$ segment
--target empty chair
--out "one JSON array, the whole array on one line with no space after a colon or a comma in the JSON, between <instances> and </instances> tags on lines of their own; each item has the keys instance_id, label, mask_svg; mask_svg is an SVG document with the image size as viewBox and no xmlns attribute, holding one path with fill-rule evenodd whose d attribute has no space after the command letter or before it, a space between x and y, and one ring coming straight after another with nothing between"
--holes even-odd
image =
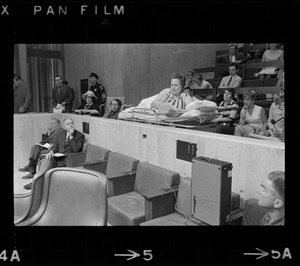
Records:
<instances>
[{"instance_id":1,"label":"empty chair","mask_svg":"<svg viewBox=\"0 0 300 266\"><path fill-rule=\"evenodd\" d=\"M107 184L105 175L91 170L63 167L59 168L53 168L46 172L43 182L43 186L42 199L39 207L31 218L16 225L19 226L98 226L107 225Z\"/></svg>"},{"instance_id":2,"label":"empty chair","mask_svg":"<svg viewBox=\"0 0 300 266\"><path fill-rule=\"evenodd\" d=\"M172 209L169 209L169 212L164 214L160 217L150 220L140 224L142 226L190 226L203 225L207 225L207 224L196 219L192 218L192 207L191 178L185 177L180 179L180 181L176 203L176 205L174 204ZM239 208L240 202L240 198L239 194L231 193L231 209L236 211L232 211L232 215L234 214L237 218L241 218L242 213L237 214L235 213L242 210Z\"/></svg>"},{"instance_id":3,"label":"empty chair","mask_svg":"<svg viewBox=\"0 0 300 266\"><path fill-rule=\"evenodd\" d=\"M31 191L25 193L15 194L14 195L14 223L17 224L31 217L36 211L39 208L41 200L42 195L43 185L44 176L48 168L45 164L42 164L42 165L38 172L33 176Z\"/></svg>"},{"instance_id":4,"label":"empty chair","mask_svg":"<svg viewBox=\"0 0 300 266\"><path fill-rule=\"evenodd\" d=\"M86 165L90 165L89 169L92 170L97 170L98 172L105 173L106 169L107 162L109 153L111 152L110 150L94 145L89 144L87 147L85 162L80 165L79 168L87 168ZM102 163L101 166L98 166L97 162L98 163ZM93 165L97 164L96 165L96 166ZM96 169L93 168L96 167Z\"/></svg>"},{"instance_id":5,"label":"empty chair","mask_svg":"<svg viewBox=\"0 0 300 266\"><path fill-rule=\"evenodd\" d=\"M157 197L162 194L170 195L164 190L178 185L180 178L178 173L156 166L146 162L142 162L138 164L133 184L129 192L108 198L108 222L112 225L138 225L143 222L160 216L160 212L172 207L169 203L165 204L165 197ZM158 211L154 214L154 206L160 206ZM125 177L120 183L120 186L126 182L126 178ZM114 178L112 177L107 179L114 183Z\"/></svg>"},{"instance_id":6,"label":"empty chair","mask_svg":"<svg viewBox=\"0 0 300 266\"><path fill-rule=\"evenodd\" d=\"M83 166L86 168L104 173L108 178L108 196L113 196L121 194L130 191L133 186L135 176L133 175L136 171L139 160L122 154L117 152L109 152L107 161L91 163L87 163ZM113 178L114 182L109 179Z\"/></svg>"},{"instance_id":7,"label":"empty chair","mask_svg":"<svg viewBox=\"0 0 300 266\"><path fill-rule=\"evenodd\" d=\"M192 200L191 193L191 178L184 177L180 179L180 181L177 198L176 205L175 209L175 203L169 214L147 221L141 224L143 226L165 226L163 225L173 226L196 225L200 225L200 222L192 218L191 207Z\"/></svg>"}]
</instances>

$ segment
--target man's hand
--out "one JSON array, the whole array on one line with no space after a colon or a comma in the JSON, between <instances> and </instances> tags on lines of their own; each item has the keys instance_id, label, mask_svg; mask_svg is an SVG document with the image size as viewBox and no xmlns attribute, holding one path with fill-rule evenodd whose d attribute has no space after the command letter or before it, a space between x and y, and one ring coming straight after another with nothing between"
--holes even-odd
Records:
<instances>
[{"instance_id":1,"label":"man's hand","mask_svg":"<svg viewBox=\"0 0 300 266\"><path fill-rule=\"evenodd\" d=\"M50 150L50 152L46 154L45 155L46 160L47 159L51 159L52 158L54 153L53 154L53 150Z\"/></svg>"},{"instance_id":2,"label":"man's hand","mask_svg":"<svg viewBox=\"0 0 300 266\"><path fill-rule=\"evenodd\" d=\"M50 129L52 128L48 128L46 132L44 133L49 136L50 135L52 130Z\"/></svg>"},{"instance_id":3,"label":"man's hand","mask_svg":"<svg viewBox=\"0 0 300 266\"><path fill-rule=\"evenodd\" d=\"M64 106L65 106L66 102L62 102L61 105Z\"/></svg>"},{"instance_id":4,"label":"man's hand","mask_svg":"<svg viewBox=\"0 0 300 266\"><path fill-rule=\"evenodd\" d=\"M70 136L73 136L75 128L74 130L74 128L70 128L69 132Z\"/></svg>"}]
</instances>

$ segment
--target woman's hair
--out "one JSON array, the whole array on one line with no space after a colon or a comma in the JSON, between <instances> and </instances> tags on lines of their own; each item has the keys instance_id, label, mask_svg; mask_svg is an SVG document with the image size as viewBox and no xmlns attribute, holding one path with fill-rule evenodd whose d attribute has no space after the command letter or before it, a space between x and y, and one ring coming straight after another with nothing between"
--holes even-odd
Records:
<instances>
[{"instance_id":1,"label":"woman's hair","mask_svg":"<svg viewBox=\"0 0 300 266\"><path fill-rule=\"evenodd\" d=\"M114 98L110 103L110 106L112 102L115 101L118 103L119 107L119 109L122 105L121 99L120 101L118 98Z\"/></svg>"},{"instance_id":2,"label":"woman's hair","mask_svg":"<svg viewBox=\"0 0 300 266\"><path fill-rule=\"evenodd\" d=\"M180 82L182 89L184 88L185 84L185 82L186 80L184 75L180 73L173 73L171 76L171 80L174 79L178 79Z\"/></svg>"},{"instance_id":3,"label":"woman's hair","mask_svg":"<svg viewBox=\"0 0 300 266\"><path fill-rule=\"evenodd\" d=\"M268 178L272 183L275 190L282 199L284 202L285 198L285 173L282 171L274 171L270 173L269 172Z\"/></svg>"},{"instance_id":4,"label":"woman's hair","mask_svg":"<svg viewBox=\"0 0 300 266\"><path fill-rule=\"evenodd\" d=\"M188 70L187 73L186 77L187 76L194 76L195 75L195 71L191 69L192 70Z\"/></svg>"},{"instance_id":5,"label":"woman's hair","mask_svg":"<svg viewBox=\"0 0 300 266\"><path fill-rule=\"evenodd\" d=\"M245 91L244 95L244 99L245 97L249 97L253 100L251 101L254 101L256 97L256 92L254 90L250 89L246 91Z\"/></svg>"},{"instance_id":6,"label":"woman's hair","mask_svg":"<svg viewBox=\"0 0 300 266\"><path fill-rule=\"evenodd\" d=\"M235 97L235 92L233 88L228 88L224 90L227 91L231 93L231 96L233 100L237 101L237 99Z\"/></svg>"},{"instance_id":7,"label":"woman's hair","mask_svg":"<svg viewBox=\"0 0 300 266\"><path fill-rule=\"evenodd\" d=\"M197 79L198 80L202 82L203 80L203 76L199 73L195 73L195 75L193 76L193 80L195 83Z\"/></svg>"},{"instance_id":8,"label":"woman's hair","mask_svg":"<svg viewBox=\"0 0 300 266\"><path fill-rule=\"evenodd\" d=\"M275 48L278 49L279 49L280 45L280 43L275 43ZM268 48L271 48L271 44L273 43L269 43L268 46Z\"/></svg>"}]
</instances>

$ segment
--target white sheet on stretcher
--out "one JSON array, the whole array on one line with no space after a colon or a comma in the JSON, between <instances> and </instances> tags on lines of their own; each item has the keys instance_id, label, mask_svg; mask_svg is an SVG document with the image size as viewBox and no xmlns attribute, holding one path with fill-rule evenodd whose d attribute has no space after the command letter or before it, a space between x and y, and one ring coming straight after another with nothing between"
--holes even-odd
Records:
<instances>
[{"instance_id":1,"label":"white sheet on stretcher","mask_svg":"<svg viewBox=\"0 0 300 266\"><path fill-rule=\"evenodd\" d=\"M139 105L135 107L131 107L119 113L118 119L130 119L132 118L145 120L150 121L162 121L170 117L164 114L160 114L150 108L152 102L157 95L147 98L143 99L139 104ZM189 118L198 117L202 114L213 114L217 113L217 106L214 102L206 100L195 100L186 106L186 111L178 117L184 117Z\"/></svg>"}]
</instances>

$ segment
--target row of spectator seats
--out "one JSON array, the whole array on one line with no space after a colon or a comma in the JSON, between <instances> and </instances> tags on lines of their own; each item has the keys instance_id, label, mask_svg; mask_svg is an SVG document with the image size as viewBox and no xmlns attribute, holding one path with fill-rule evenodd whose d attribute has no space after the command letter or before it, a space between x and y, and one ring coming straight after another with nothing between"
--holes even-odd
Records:
<instances>
[{"instance_id":1,"label":"row of spectator seats","mask_svg":"<svg viewBox=\"0 0 300 266\"><path fill-rule=\"evenodd\" d=\"M266 79L260 80L262 79L257 79L243 80L242 85L242 87L265 87L276 86L277 82L278 82L278 78L273 78L271 79ZM214 89L218 88L220 84L220 81L215 79L206 80L211 84Z\"/></svg>"},{"instance_id":2,"label":"row of spectator seats","mask_svg":"<svg viewBox=\"0 0 300 266\"><path fill-rule=\"evenodd\" d=\"M88 143L86 151L77 154L79 160L73 160L76 156L72 155L72 168L67 163L67 167L50 169L46 172L41 169L33 179L31 194L24 196L15 195L15 224L20 226L29 225L107 225L107 220L110 225L204 225L206 224L191 219L191 178L181 178L178 173L153 165L147 162L143 162L125 155L102 148ZM240 208L240 198L238 194L232 192L232 212L233 216ZM102 201L98 205L93 201ZM83 158L85 154L84 162L79 162ZM75 212L72 212L72 207L75 207ZM20 212L23 207L23 213Z\"/></svg>"}]
</instances>

